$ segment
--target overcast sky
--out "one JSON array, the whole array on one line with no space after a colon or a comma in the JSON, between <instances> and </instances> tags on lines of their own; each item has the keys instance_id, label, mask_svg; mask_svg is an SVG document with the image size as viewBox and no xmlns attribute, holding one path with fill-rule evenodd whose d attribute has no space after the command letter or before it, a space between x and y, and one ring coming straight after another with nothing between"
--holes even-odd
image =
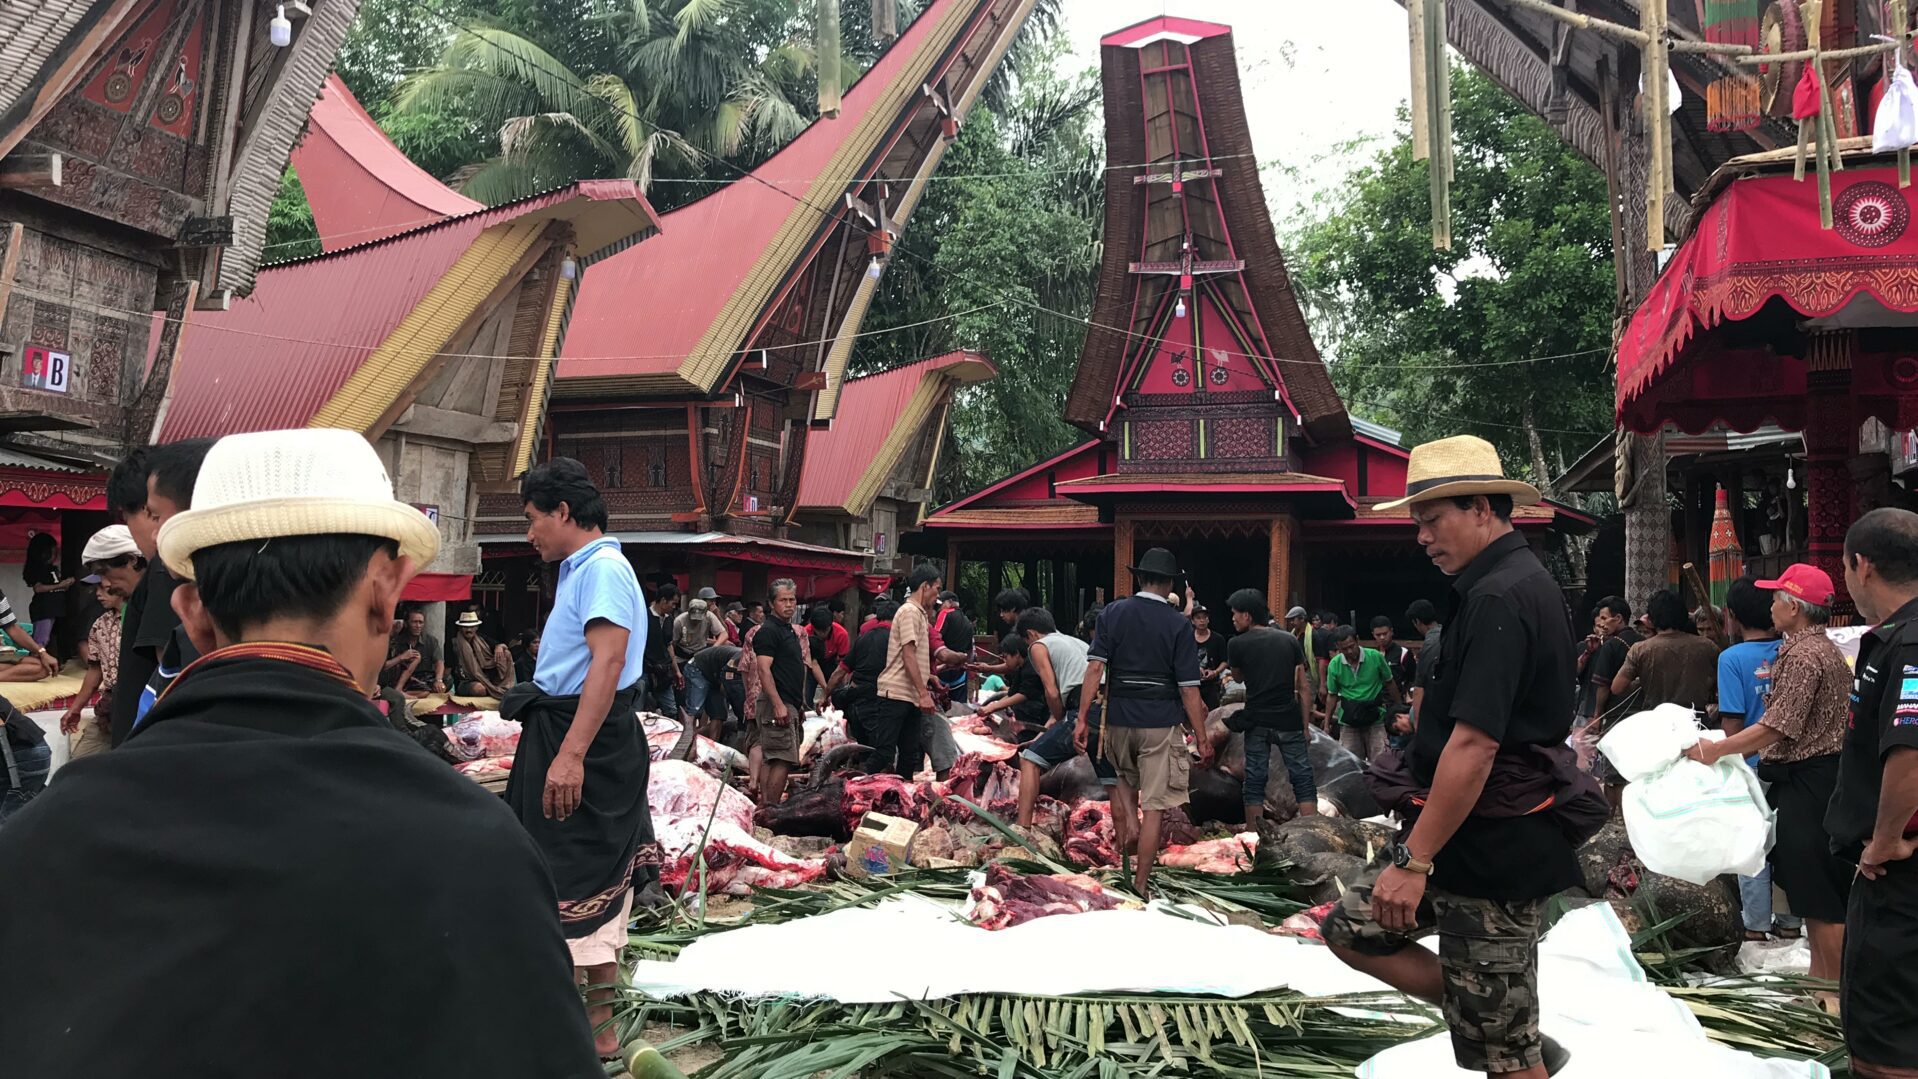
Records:
<instances>
[{"instance_id":1,"label":"overcast sky","mask_svg":"<svg viewBox=\"0 0 1918 1079\"><path fill-rule=\"evenodd\" d=\"M1283 235L1287 210L1303 201L1300 172L1307 173L1306 184L1334 184L1370 151L1347 148L1354 139L1388 136L1408 92L1405 12L1394 0L1064 0L1063 8L1074 56L1083 66L1096 69L1099 62L1098 40L1105 34L1162 13L1232 25L1254 147L1261 163L1268 199L1278 214Z\"/></svg>"}]
</instances>

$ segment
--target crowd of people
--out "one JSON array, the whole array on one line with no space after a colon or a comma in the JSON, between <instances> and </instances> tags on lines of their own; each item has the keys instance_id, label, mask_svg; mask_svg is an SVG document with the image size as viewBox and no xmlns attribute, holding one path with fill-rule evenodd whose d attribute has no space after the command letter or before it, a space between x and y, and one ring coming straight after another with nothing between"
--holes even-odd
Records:
<instances>
[{"instance_id":1,"label":"crowd of people","mask_svg":"<svg viewBox=\"0 0 1918 1079\"><path fill-rule=\"evenodd\" d=\"M802 606L795 581L772 580L763 601L642 586L582 465L565 457L534 467L520 481L529 544L557 569L552 607L538 635L492 641L477 610L460 611L444 643L398 597L439 546L432 522L394 497L378 457L358 435L316 429L137 449L112 474L108 497L124 519L86 541L83 579L106 609L86 632L84 700L62 718L77 759L49 786L38 725L0 706L12 766L0 820L0 879L34 883L0 890L0 953L35 984L7 981L0 1036L27 1076L201 1069L282 1072L289 1029L352 1029L325 1054L324 1074L432 1073L595 1075L615 1045L609 996L633 909L658 899L642 708L682 715L715 738L743 731L753 796L764 806L783 799L809 711L838 708L868 772L945 774L958 755L945 714L970 707L1019 744L1019 825L1031 827L1042 777L1083 753L1111 797L1114 837L1147 895L1166 811L1187 803L1192 769L1213 766L1212 713L1244 737L1244 826L1261 823L1274 748L1301 814L1318 809L1309 740L1322 731L1356 756L1403 829L1324 918L1322 936L1344 962L1443 1008L1460 1066L1492 1075L1550 1076L1568 1057L1537 1025L1537 946L1547 898L1581 883L1574 849L1610 817L1602 759L1579 751L1620 715L1665 703L1688 707L1725 736L1700 741L1692 760L1750 757L1766 782L1778 823L1767 874L1740 883L1751 935L1809 934L1814 975L1833 980L1857 1075L1888 1076L1918 1068L1918 1042L1901 1009L1918 991L1918 866L1918 514L1878 509L1856 522L1844 547L1845 589L1867 622L1854 674L1825 631L1838 596L1834 580L1811 565L1736 582L1706 633L1673 592L1654 594L1638 622L1624 598L1602 598L1579 645L1560 589L1510 520L1538 492L1504 476L1491 446L1464 436L1416 448L1402 505L1450 593L1408 605L1409 647L1386 614L1362 622L1295 606L1277 619L1257 589L1234 590L1214 610L1190 592L1173 553L1151 548L1130 567L1132 591L1067 626L1017 587L995 595L989 648L934 565L914 568L900 597L879 596L856 626L834 602ZM416 698L441 694L489 699L523 727L502 800L413 745L438 733L413 715ZM237 997L253 1006L208 1012L186 1029L164 1020L151 1001ZM406 962L453 917L477 946ZM445 1036L477 1012L515 1015L485 1040ZM364 993L367 963L379 964L380 993ZM234 925L269 928L270 949ZM14 640L35 636L0 609ZM1437 955L1412 942L1436 931Z\"/></svg>"}]
</instances>

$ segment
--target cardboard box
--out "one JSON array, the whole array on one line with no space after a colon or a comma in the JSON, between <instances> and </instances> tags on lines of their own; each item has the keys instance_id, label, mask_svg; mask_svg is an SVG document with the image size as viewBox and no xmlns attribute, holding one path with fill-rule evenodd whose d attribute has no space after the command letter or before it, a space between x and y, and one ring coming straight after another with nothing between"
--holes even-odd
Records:
<instances>
[{"instance_id":1,"label":"cardboard box","mask_svg":"<svg viewBox=\"0 0 1918 1079\"><path fill-rule=\"evenodd\" d=\"M846 847L846 873L858 877L887 876L901 871L909 867L911 846L921 826L916 822L875 812L867 812Z\"/></svg>"}]
</instances>

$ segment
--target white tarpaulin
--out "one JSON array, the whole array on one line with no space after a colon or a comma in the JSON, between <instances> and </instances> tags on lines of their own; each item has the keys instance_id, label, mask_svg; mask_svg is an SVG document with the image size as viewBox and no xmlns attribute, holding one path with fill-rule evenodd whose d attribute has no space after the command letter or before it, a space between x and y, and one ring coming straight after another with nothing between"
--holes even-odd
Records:
<instances>
[{"instance_id":1,"label":"white tarpaulin","mask_svg":"<svg viewBox=\"0 0 1918 1079\"><path fill-rule=\"evenodd\" d=\"M995 932L966 925L949 907L906 895L868 908L852 908L775 925L751 926L707 936L686 947L674 961L641 961L634 970L633 987L660 998L703 992L745 997L780 996L868 1003L992 993L1049 996L1105 992L1160 992L1235 997L1288 989L1310 996L1388 991L1385 985L1345 967L1324 945L1242 926L1207 924L1157 909L1104 911L1047 917ZM1710 1042L1687 1007L1650 984L1630 952L1630 940L1608 905L1600 904L1567 914L1540 943L1540 987L1544 1028L1574 1053L1574 1062L1558 1079L1643 1074L1653 1061L1656 1074L1715 1076L1724 1079L1829 1079L1828 1068L1811 1062L1762 1060ZM1380 1053L1358 1069L1363 1079L1427 1079L1457 1075L1447 1037L1442 1033ZM855 953L872 961L769 963L767 956L844 956ZM964 963L932 962L931 956L965 956ZM1034 956L1070 959L1033 964Z\"/></svg>"}]
</instances>

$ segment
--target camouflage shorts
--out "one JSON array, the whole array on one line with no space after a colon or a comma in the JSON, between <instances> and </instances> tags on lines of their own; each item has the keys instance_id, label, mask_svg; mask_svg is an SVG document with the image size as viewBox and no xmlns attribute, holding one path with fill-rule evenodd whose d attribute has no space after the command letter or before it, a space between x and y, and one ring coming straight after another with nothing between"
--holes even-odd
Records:
<instances>
[{"instance_id":1,"label":"camouflage shorts","mask_svg":"<svg viewBox=\"0 0 1918 1079\"><path fill-rule=\"evenodd\" d=\"M1429 886L1417 913L1417 930L1403 934L1385 930L1371 917L1371 889L1388 862L1376 860L1348 889L1322 922L1321 935L1330 944L1366 955L1393 955L1422 937L1437 931L1443 983L1442 1007L1451 1035L1457 1065L1467 1071L1489 1073L1516 1072L1543 1062L1538 1025L1537 954L1544 900L1499 901L1462 896Z\"/></svg>"}]
</instances>

